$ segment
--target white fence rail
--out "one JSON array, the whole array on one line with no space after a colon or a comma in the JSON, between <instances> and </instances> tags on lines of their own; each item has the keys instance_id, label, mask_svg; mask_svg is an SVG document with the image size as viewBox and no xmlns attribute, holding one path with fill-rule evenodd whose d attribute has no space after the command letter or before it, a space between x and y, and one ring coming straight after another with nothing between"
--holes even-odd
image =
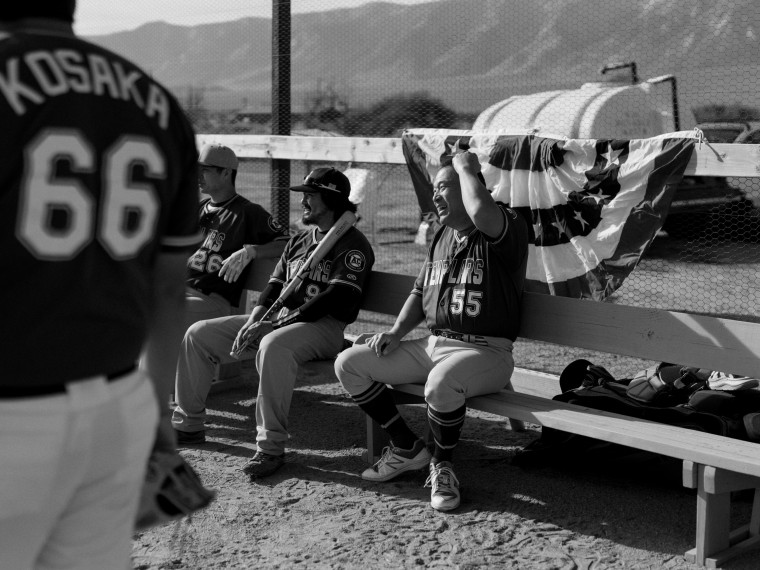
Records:
<instances>
[{"instance_id":1,"label":"white fence rail","mask_svg":"<svg viewBox=\"0 0 760 570\"><path fill-rule=\"evenodd\" d=\"M241 158L306 160L310 161L405 164L400 138L321 137L261 135L240 135L198 134L197 140L198 145L208 142L221 143L231 148ZM686 175L753 177L760 177L760 144L715 144L701 143L696 145L696 150L686 170Z\"/></svg>"}]
</instances>

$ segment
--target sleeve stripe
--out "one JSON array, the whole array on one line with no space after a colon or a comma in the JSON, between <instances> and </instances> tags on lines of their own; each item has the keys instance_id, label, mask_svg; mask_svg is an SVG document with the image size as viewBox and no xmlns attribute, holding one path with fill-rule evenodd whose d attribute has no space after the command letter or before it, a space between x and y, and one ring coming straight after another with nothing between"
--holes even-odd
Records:
<instances>
[{"instance_id":1,"label":"sleeve stripe","mask_svg":"<svg viewBox=\"0 0 760 570\"><path fill-rule=\"evenodd\" d=\"M202 232L197 233L189 236L163 236L160 242L162 247L173 248L187 248L194 247L202 241Z\"/></svg>"},{"instance_id":2,"label":"sleeve stripe","mask_svg":"<svg viewBox=\"0 0 760 570\"><path fill-rule=\"evenodd\" d=\"M362 289L359 285L350 281L347 281L339 279L333 279L329 281L329 284L338 284L347 285L352 287L356 289L361 293Z\"/></svg>"}]
</instances>

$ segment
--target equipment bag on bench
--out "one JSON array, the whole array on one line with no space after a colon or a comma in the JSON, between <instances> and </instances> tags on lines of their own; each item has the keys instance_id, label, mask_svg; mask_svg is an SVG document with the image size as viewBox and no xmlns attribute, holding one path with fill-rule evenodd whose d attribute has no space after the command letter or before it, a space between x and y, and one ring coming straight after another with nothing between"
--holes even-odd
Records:
<instances>
[{"instance_id":1,"label":"equipment bag on bench","mask_svg":"<svg viewBox=\"0 0 760 570\"><path fill-rule=\"evenodd\" d=\"M617 380L605 369L585 360L577 360L566 367L559 380L564 391L552 399L595 409L740 439L749 439L742 420L745 414L760 410L760 391L725 392L706 389L707 379L711 372L664 363L640 372L632 379ZM540 439L528 445L515 459L515 463L524 466L563 462L585 454L588 460L593 453L599 459L606 460L644 452L582 436L544 427Z\"/></svg>"}]
</instances>

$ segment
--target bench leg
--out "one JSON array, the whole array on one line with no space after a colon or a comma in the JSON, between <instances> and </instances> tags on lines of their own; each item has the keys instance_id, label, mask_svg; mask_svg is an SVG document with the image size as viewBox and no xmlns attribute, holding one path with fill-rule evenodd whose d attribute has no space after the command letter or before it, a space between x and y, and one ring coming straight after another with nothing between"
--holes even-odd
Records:
<instances>
[{"instance_id":1,"label":"bench leg","mask_svg":"<svg viewBox=\"0 0 760 570\"><path fill-rule=\"evenodd\" d=\"M712 568L717 568L730 559L760 545L760 478L696 464L685 460L683 472L684 485L691 488L697 487L697 514L696 547L684 555L689 562ZM731 492L754 488L755 492L750 524L730 531Z\"/></svg>"},{"instance_id":2,"label":"bench leg","mask_svg":"<svg viewBox=\"0 0 760 570\"><path fill-rule=\"evenodd\" d=\"M389 439L385 431L382 427L369 416L365 415L366 420L367 442L367 450L363 456L364 461L370 464L374 464L379 460L383 448L389 444Z\"/></svg>"},{"instance_id":3,"label":"bench leg","mask_svg":"<svg viewBox=\"0 0 760 570\"><path fill-rule=\"evenodd\" d=\"M507 418L507 423L511 431L518 432L524 432L526 429L525 424L522 420ZM510 378L507 384L503 389L506 390L515 391Z\"/></svg>"}]
</instances>

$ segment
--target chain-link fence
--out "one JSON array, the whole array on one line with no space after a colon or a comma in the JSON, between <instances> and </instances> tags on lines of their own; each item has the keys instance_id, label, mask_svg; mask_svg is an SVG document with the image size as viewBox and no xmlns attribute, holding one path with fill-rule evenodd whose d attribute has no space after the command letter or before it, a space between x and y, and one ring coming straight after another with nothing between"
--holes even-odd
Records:
<instances>
[{"instance_id":1,"label":"chain-link fence","mask_svg":"<svg viewBox=\"0 0 760 570\"><path fill-rule=\"evenodd\" d=\"M695 0L604 2L584 0L454 0L360 3L336 9L333 0L272 1L272 6L291 8L288 18L276 32L289 35L289 42L273 41L273 19L255 17L193 27L150 26L125 34L94 39L140 62L179 97L201 134L271 134L273 127L273 104L290 108L288 130L295 135L370 137L399 137L404 128L527 128L576 138L639 138L700 126L709 142L760 142L760 42L760 5L753 0ZM756 273L760 259L760 179L689 176L679 185L663 230L612 301L636 305L754 318L760 314ZM377 269L415 274L425 250L419 230L420 214L409 174L403 165L341 164L369 172L359 226L377 249ZM245 160L238 180L242 193L273 210L289 210L292 227L298 227L298 196L273 190L269 160ZM273 62L289 61L290 92L273 96ZM290 161L290 180L296 183L317 163ZM275 130L282 134L283 118L274 117ZM272 196L281 196L288 203L271 204Z\"/></svg>"}]
</instances>

